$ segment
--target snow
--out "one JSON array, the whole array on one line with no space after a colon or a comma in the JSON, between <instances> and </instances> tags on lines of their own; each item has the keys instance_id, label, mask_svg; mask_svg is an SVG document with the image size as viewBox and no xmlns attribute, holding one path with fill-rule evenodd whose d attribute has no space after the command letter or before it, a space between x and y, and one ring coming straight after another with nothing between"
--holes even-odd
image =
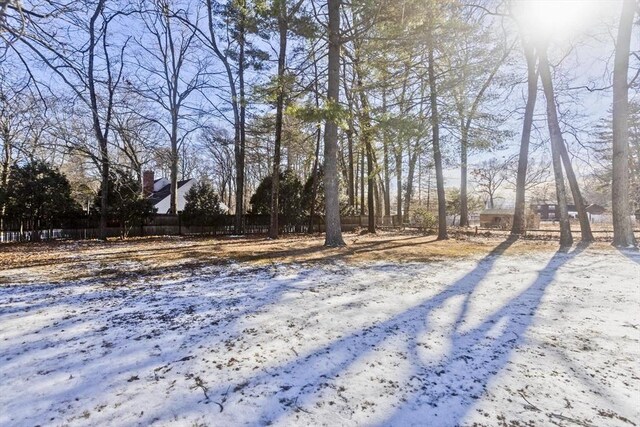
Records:
<instances>
[{"instance_id":1,"label":"snow","mask_svg":"<svg viewBox=\"0 0 640 427\"><path fill-rule=\"evenodd\" d=\"M274 264L268 268L238 263L200 267L191 271L134 278L125 285L100 277L51 284L12 272L12 283L0 285L0 426L63 425L347 425L431 425L435 426L554 425L632 426L640 424L640 253L577 247L567 253L538 251L527 254L502 254L505 244L486 257L423 263L374 263Z\"/></svg>"}]
</instances>

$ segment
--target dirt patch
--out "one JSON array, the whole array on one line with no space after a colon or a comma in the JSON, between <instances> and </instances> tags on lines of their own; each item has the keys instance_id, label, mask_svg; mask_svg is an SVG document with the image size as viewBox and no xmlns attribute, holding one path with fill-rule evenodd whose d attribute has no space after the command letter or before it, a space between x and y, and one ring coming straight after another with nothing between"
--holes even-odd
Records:
<instances>
[{"instance_id":1,"label":"dirt patch","mask_svg":"<svg viewBox=\"0 0 640 427\"><path fill-rule=\"evenodd\" d=\"M61 281L94 277L103 279L108 278L116 282L140 276L153 276L171 270L175 272L192 271L199 267L233 261L241 261L261 265L277 263L321 263L332 262L363 263L379 261L420 262L487 255L505 241L503 237L473 237L463 236L445 241L437 241L435 237L412 233L383 232L373 235L345 234L346 248L324 248L322 235L291 235L274 241L260 236L209 238L180 237L147 238L107 241L56 242L32 244L17 244L3 246L0 255L0 284L36 280ZM557 249L556 242L519 240L500 249L501 253L514 254Z\"/></svg>"}]
</instances>

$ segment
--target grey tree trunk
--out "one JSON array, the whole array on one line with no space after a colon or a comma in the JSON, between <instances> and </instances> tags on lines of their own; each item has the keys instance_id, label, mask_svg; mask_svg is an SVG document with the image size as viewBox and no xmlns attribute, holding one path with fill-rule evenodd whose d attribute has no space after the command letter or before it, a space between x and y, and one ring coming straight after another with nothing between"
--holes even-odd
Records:
<instances>
[{"instance_id":1,"label":"grey tree trunk","mask_svg":"<svg viewBox=\"0 0 640 427\"><path fill-rule=\"evenodd\" d=\"M551 75L545 46L538 49L539 66L540 76L545 94L547 110L547 120L551 141L552 161L554 170L557 199L558 206L560 230L560 245L564 247L572 245L573 241L568 214L566 192L560 152L560 146L563 142L560 128L559 128Z\"/></svg>"},{"instance_id":2,"label":"grey tree trunk","mask_svg":"<svg viewBox=\"0 0 640 427\"><path fill-rule=\"evenodd\" d=\"M89 38L90 36L88 59L88 82L89 94L92 116L93 129L99 146L100 156L101 196L101 207L100 214L99 235L101 240L106 240L107 236L107 219L109 176L108 139L107 141L109 121L107 120L105 124L105 130L103 131L100 121L100 116L98 112L98 96L95 86L96 80L94 75L95 69L94 63L95 59L95 50L97 42L95 25L98 18L103 12L105 4L105 0L100 0L98 3L89 23Z\"/></svg>"},{"instance_id":3,"label":"grey tree trunk","mask_svg":"<svg viewBox=\"0 0 640 427\"><path fill-rule=\"evenodd\" d=\"M431 117L432 134L433 154L436 173L436 180L438 200L438 240L443 240L448 239L446 217L446 204L442 161L442 157L440 149L439 126L439 121L437 99L437 90L434 57L434 44L433 37L430 35L428 50L428 74L430 93Z\"/></svg>"},{"instance_id":4,"label":"grey tree trunk","mask_svg":"<svg viewBox=\"0 0 640 427\"><path fill-rule=\"evenodd\" d=\"M326 225L325 246L335 247L345 245L342 235L341 228L339 198L339 183L337 163L338 145L337 124L334 118L327 118L325 125L324 140L324 176L325 198L325 217ZM328 64L328 79L327 100L330 108L336 108L339 101L340 57L340 10L341 0L328 0L328 37L329 41Z\"/></svg>"},{"instance_id":5,"label":"grey tree trunk","mask_svg":"<svg viewBox=\"0 0 640 427\"><path fill-rule=\"evenodd\" d=\"M624 0L617 38L613 76L613 146L612 169L612 207L614 236L613 245L619 247L637 246L633 231L630 216L629 191L629 119L628 84L627 77L629 65L630 41L636 4L635 0Z\"/></svg>"},{"instance_id":6,"label":"grey tree trunk","mask_svg":"<svg viewBox=\"0 0 640 427\"><path fill-rule=\"evenodd\" d=\"M528 165L528 156L535 104L536 103L538 83L538 76L536 70L535 54L533 46L523 42L523 47L527 65L527 81L528 83L527 98L524 115L519 155L516 182L516 193L514 217L512 225L511 235L524 235L526 228L525 205L525 190Z\"/></svg>"},{"instance_id":7,"label":"grey tree trunk","mask_svg":"<svg viewBox=\"0 0 640 427\"><path fill-rule=\"evenodd\" d=\"M581 230L581 240L585 242L590 242L594 241L586 208L571 162L569 155L563 140L559 147L561 158L563 162L572 195L578 214Z\"/></svg>"},{"instance_id":8,"label":"grey tree trunk","mask_svg":"<svg viewBox=\"0 0 640 427\"><path fill-rule=\"evenodd\" d=\"M10 176L12 160L12 151L13 145L11 139L11 133L8 125L5 124L2 129L3 154L4 154L0 170L0 190L7 190ZM4 231L4 218L6 211L6 205L2 199L0 199L0 232Z\"/></svg>"},{"instance_id":9,"label":"grey tree trunk","mask_svg":"<svg viewBox=\"0 0 640 427\"><path fill-rule=\"evenodd\" d=\"M238 73L239 91L239 143L235 147L236 169L236 193L235 234L244 234L244 209L245 158L246 134L245 136L246 114L245 89L244 75L245 59L245 30L244 20L241 19L239 29L240 34L239 39ZM246 2L243 1L242 8L246 7Z\"/></svg>"},{"instance_id":10,"label":"grey tree trunk","mask_svg":"<svg viewBox=\"0 0 640 427\"><path fill-rule=\"evenodd\" d=\"M278 218L279 210L279 180L281 157L281 148L284 106L284 84L285 64L287 44L287 33L288 29L286 0L281 0L279 4L278 19L279 39L278 70L278 92L276 104L275 131L274 156L272 178L271 209L269 236L272 240L278 238L279 230Z\"/></svg>"},{"instance_id":11,"label":"grey tree trunk","mask_svg":"<svg viewBox=\"0 0 640 427\"><path fill-rule=\"evenodd\" d=\"M469 223L468 216L468 129L463 126L461 130L461 151L460 155L461 165L460 203L460 227L468 227Z\"/></svg>"}]
</instances>

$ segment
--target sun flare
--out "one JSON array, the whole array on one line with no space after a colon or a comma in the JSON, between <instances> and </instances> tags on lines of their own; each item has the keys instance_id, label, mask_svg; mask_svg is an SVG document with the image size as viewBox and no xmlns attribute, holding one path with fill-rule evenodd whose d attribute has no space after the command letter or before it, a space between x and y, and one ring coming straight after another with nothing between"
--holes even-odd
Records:
<instances>
[{"instance_id":1,"label":"sun flare","mask_svg":"<svg viewBox=\"0 0 640 427\"><path fill-rule=\"evenodd\" d=\"M534 39L541 40L557 39L565 40L582 33L606 14L610 13L612 9L617 9L619 2L615 0L522 0L514 2L513 13L525 32Z\"/></svg>"}]
</instances>

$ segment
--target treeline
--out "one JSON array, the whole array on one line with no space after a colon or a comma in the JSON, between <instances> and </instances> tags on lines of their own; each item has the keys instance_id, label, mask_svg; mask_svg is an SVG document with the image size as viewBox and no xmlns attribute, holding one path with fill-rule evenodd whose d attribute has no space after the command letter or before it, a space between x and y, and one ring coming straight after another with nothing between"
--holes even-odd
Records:
<instances>
[{"instance_id":1,"label":"treeline","mask_svg":"<svg viewBox=\"0 0 640 427\"><path fill-rule=\"evenodd\" d=\"M177 181L189 177L206 178L219 201L236 213L235 233L244 233L243 217L260 193L260 211L271 214L270 237L278 237L278 214L292 208L283 196L294 178L303 184L304 212L323 215L327 228L326 245L342 245L340 213L368 214L368 231L375 231L377 215L405 218L416 208L416 192L433 203L439 239L447 239L446 215L454 209L462 227L468 225L470 204L477 205L476 193L492 208L499 187L509 181L515 190L514 234L523 234L526 203L533 189L554 182L550 194L559 206L562 244L572 243L566 202L570 199L577 206L583 240L592 240L585 209L585 183L592 178L611 191L616 245L635 245L630 215L640 204L640 132L630 126L629 111L638 88L630 43L638 2L624 0L615 21L597 24L617 34L617 41L606 46L601 57L614 72L584 86L575 86L566 73L580 74L582 65L568 65L583 48L542 36L518 7L523 1L464 2L457 0L358 0L344 3L339 0L191 0L38 2L12 0L0 3L0 168L0 195L12 191L16 168L39 160L55 166L69 178L72 198L99 211L101 229L107 228L114 189L142 189L143 170L151 169L169 176L171 184L171 212L177 212ZM582 120L570 113L582 109L590 92L611 90L610 118ZM446 188L445 171L456 167L460 183L457 192ZM7 197L0 199L1 217L10 214ZM590 168L581 174L578 166Z\"/></svg>"}]
</instances>

